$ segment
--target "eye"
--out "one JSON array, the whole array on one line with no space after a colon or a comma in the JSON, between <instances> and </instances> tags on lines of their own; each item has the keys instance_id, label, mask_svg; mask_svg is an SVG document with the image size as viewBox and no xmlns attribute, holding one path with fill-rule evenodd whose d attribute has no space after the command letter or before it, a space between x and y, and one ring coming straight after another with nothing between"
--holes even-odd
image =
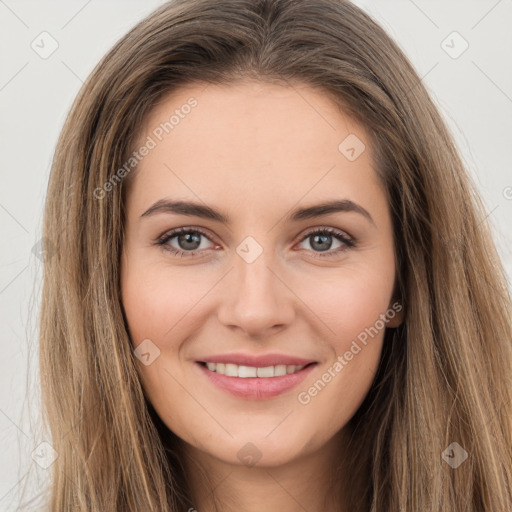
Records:
<instances>
[{"instance_id":1,"label":"eye","mask_svg":"<svg viewBox=\"0 0 512 512\"><path fill-rule=\"evenodd\" d=\"M354 239L343 232L333 228L323 228L308 232L302 239L301 242L302 243L310 238L309 244L315 254L315 257L331 257L335 256L351 247L355 247L356 244ZM332 251L333 239L340 245Z\"/></svg>"},{"instance_id":2,"label":"eye","mask_svg":"<svg viewBox=\"0 0 512 512\"><path fill-rule=\"evenodd\" d=\"M209 237L202 231L196 228L180 228L166 233L157 240L156 244L165 250L182 257L194 256L198 251L203 250L201 238L205 238L209 240ZM169 243L174 239L176 239L175 243L177 247Z\"/></svg>"},{"instance_id":3,"label":"eye","mask_svg":"<svg viewBox=\"0 0 512 512\"><path fill-rule=\"evenodd\" d=\"M181 257L195 256L199 252L209 248L202 246L201 237L211 241L208 235L198 228L179 228L166 233L156 240L156 244L164 250ZM343 232L333 228L321 228L309 232L302 238L301 243L305 242L307 239L311 239L309 244L316 257L332 257L356 245L355 240ZM332 251L333 239L340 245ZM171 243L175 239L175 246Z\"/></svg>"}]
</instances>

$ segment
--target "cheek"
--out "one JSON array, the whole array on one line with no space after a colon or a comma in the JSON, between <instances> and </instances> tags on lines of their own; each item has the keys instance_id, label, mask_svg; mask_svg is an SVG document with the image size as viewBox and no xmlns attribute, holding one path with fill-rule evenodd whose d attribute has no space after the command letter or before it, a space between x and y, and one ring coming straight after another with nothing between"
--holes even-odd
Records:
<instances>
[{"instance_id":1,"label":"cheek","mask_svg":"<svg viewBox=\"0 0 512 512\"><path fill-rule=\"evenodd\" d=\"M315 277L309 277L296 284L295 288L300 296L321 322L325 333L330 345L339 353L350 341L367 328L372 327L389 308L393 289L394 279L393 267L389 268L373 268L367 267L363 269L347 268L323 279L318 273ZM382 330L382 321L378 321L377 327Z\"/></svg>"},{"instance_id":2,"label":"cheek","mask_svg":"<svg viewBox=\"0 0 512 512\"><path fill-rule=\"evenodd\" d=\"M137 345L142 340L148 338L156 340L160 347L165 341L173 338L173 331L180 321L201 297L201 292L206 285L194 282L193 278L185 280L177 273L168 268L164 269L159 266L152 266L150 262L143 265L133 265L123 271L122 284L122 299L127 318L133 345ZM165 342L165 348L170 348L169 343Z\"/></svg>"},{"instance_id":3,"label":"cheek","mask_svg":"<svg viewBox=\"0 0 512 512\"><path fill-rule=\"evenodd\" d=\"M180 348L187 336L182 327L190 322L188 312L197 298L195 293L167 269L166 272L147 261L139 266L137 261L132 261L130 266L125 267L122 271L122 298L128 324L131 342L134 349L145 340L151 340L144 352L149 351L151 355L151 361L147 364L135 357L135 362L140 379L145 392L161 418L171 418L175 410L186 411L191 405L187 399L187 394L183 393L178 383L184 381L180 361ZM196 415L188 415L189 423Z\"/></svg>"},{"instance_id":4,"label":"cheek","mask_svg":"<svg viewBox=\"0 0 512 512\"><path fill-rule=\"evenodd\" d=\"M321 371L302 385L297 399L304 407L304 414L336 429L349 421L361 404L370 388L379 364L385 330L386 313L393 318L395 313L390 304L394 281L394 266L382 265L356 269L346 269L339 273L335 280L305 280L300 295L311 304L315 314L322 322L323 342L330 356L323 364Z\"/></svg>"},{"instance_id":5,"label":"cheek","mask_svg":"<svg viewBox=\"0 0 512 512\"><path fill-rule=\"evenodd\" d=\"M201 300L216 281L198 273L185 272L157 263L153 263L150 258L134 258L122 270L122 299L128 325L131 342L134 350L145 340L152 340L146 345L151 353L152 362L146 365L136 357L135 362L144 387L155 407L168 407L169 398L178 407L185 406L176 398L183 395L177 382L183 382L185 376L183 363L186 358L187 340L191 334L200 330L205 319ZM153 353L157 354L153 360Z\"/></svg>"},{"instance_id":6,"label":"cheek","mask_svg":"<svg viewBox=\"0 0 512 512\"><path fill-rule=\"evenodd\" d=\"M382 351L385 328L384 322L380 316L386 314L389 294L375 293L357 283L353 288L348 286L336 295L336 300L319 305L326 314L328 309L332 314L328 324L334 333L330 332L324 340L330 355L313 378L309 379L298 389L297 400L302 410L301 417L306 422L311 424L311 428L319 424L324 426L322 432L327 438L348 423L363 402L371 386L378 368Z\"/></svg>"}]
</instances>

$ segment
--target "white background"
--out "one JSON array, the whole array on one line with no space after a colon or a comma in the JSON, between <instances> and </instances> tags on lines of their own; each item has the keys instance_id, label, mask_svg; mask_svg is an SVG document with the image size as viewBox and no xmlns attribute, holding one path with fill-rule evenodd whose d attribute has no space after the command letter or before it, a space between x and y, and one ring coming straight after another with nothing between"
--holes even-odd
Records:
<instances>
[{"instance_id":1,"label":"white background","mask_svg":"<svg viewBox=\"0 0 512 512\"><path fill-rule=\"evenodd\" d=\"M83 81L102 56L125 32L162 2L156 0L136 1L118 0L42 1L0 0L0 170L1 174L0 201L1 248L0 257L0 462L0 512L16 510L21 488L27 484L38 491L51 469L42 469L32 458L32 452L43 440L37 422L39 395L37 357L37 340L41 263L31 250L40 238L42 208L53 151L66 114ZM511 231L512 207L512 58L512 0L449 1L417 0L355 1L373 15L407 53L447 121L469 170L481 193L509 279L512 275ZM58 42L58 49L49 57L43 60L30 46L44 30ZM469 43L468 49L455 60L446 53L441 43L455 30ZM462 41L451 37L446 41L457 50Z\"/></svg>"}]
</instances>

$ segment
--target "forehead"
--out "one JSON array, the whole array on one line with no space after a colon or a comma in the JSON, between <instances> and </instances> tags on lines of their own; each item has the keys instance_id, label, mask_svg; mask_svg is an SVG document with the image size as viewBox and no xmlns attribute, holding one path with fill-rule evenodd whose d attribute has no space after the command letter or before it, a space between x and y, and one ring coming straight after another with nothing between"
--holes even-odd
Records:
<instances>
[{"instance_id":1,"label":"forehead","mask_svg":"<svg viewBox=\"0 0 512 512\"><path fill-rule=\"evenodd\" d=\"M326 94L305 84L285 86L259 82L238 82L230 85L196 84L181 88L163 97L146 118L141 129L138 145L148 144L153 148L139 161L135 183L145 195L179 188L180 193L203 195L222 201L227 199L246 204L261 194L271 195L277 199L283 192L297 200L305 194L324 194L340 188L340 194L360 196L362 190L380 185L373 169L370 140L364 127L342 112L336 103Z\"/></svg>"}]
</instances>

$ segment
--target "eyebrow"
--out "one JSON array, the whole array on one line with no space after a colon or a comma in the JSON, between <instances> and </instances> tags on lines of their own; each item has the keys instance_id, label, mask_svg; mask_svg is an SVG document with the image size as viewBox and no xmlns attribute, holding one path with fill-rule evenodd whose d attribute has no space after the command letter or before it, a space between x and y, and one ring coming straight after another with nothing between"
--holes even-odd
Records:
<instances>
[{"instance_id":1,"label":"eyebrow","mask_svg":"<svg viewBox=\"0 0 512 512\"><path fill-rule=\"evenodd\" d=\"M158 214L165 213L173 213L182 215L199 217L227 224L231 224L231 218L227 215L206 205L188 201L174 201L167 199L162 199L157 201L141 215L141 218L148 217ZM367 210L353 201L346 199L333 200L307 207L295 209L285 216L285 220L295 222L318 217L340 212L354 212L360 214L375 225L373 218Z\"/></svg>"}]
</instances>

